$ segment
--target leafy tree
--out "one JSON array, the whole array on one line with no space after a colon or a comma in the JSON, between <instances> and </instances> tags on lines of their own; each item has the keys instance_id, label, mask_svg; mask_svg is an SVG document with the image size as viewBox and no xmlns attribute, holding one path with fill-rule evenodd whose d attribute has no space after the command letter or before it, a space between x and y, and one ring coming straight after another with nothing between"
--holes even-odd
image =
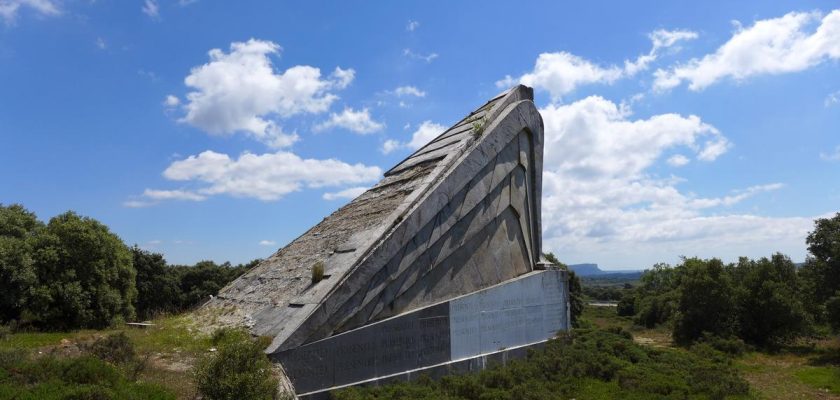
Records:
<instances>
[{"instance_id":1,"label":"leafy tree","mask_svg":"<svg viewBox=\"0 0 840 400\"><path fill-rule=\"evenodd\" d=\"M826 302L840 290L840 212L833 217L815 220L815 230L808 235L806 242L811 255L800 272L803 283L806 309L818 320L823 321L826 317Z\"/></svg>"},{"instance_id":2,"label":"leafy tree","mask_svg":"<svg viewBox=\"0 0 840 400\"><path fill-rule=\"evenodd\" d=\"M836 296L831 297L826 303L826 307L828 323L834 331L840 333L840 292L836 292Z\"/></svg>"},{"instance_id":3,"label":"leafy tree","mask_svg":"<svg viewBox=\"0 0 840 400\"><path fill-rule=\"evenodd\" d=\"M167 264L162 255L144 250L135 245L131 250L133 257L133 264L137 273L136 280L137 294L136 309L138 317L144 319L151 318L155 313L176 311L180 308L181 298L178 277L174 271Z\"/></svg>"},{"instance_id":4,"label":"leafy tree","mask_svg":"<svg viewBox=\"0 0 840 400\"><path fill-rule=\"evenodd\" d=\"M182 309L193 307L202 303L209 299L209 296L216 294L227 284L258 264L261 260L257 259L245 264L241 264L234 267L228 262L219 265L211 261L201 261L193 266L177 266L173 267L175 273L178 278L181 295L179 306Z\"/></svg>"},{"instance_id":5,"label":"leafy tree","mask_svg":"<svg viewBox=\"0 0 840 400\"><path fill-rule=\"evenodd\" d=\"M789 341L804 331L807 326L807 315L799 297L796 268L793 262L787 256L777 253L769 259L764 258L754 261L742 257L732 270L735 284L739 335L744 341L761 346L774 345Z\"/></svg>"},{"instance_id":6,"label":"leafy tree","mask_svg":"<svg viewBox=\"0 0 840 400\"><path fill-rule=\"evenodd\" d=\"M685 267L681 265L674 267L663 263L659 263L644 272L640 278L640 283L633 308L636 314L635 322L640 325L651 328L664 323L672 319L676 312L679 299L679 290L680 278Z\"/></svg>"},{"instance_id":7,"label":"leafy tree","mask_svg":"<svg viewBox=\"0 0 840 400\"><path fill-rule=\"evenodd\" d=\"M636 314L635 306L636 298L636 293L631 291L624 294L618 302L617 307L617 314L620 316L632 316Z\"/></svg>"},{"instance_id":8,"label":"leafy tree","mask_svg":"<svg viewBox=\"0 0 840 400\"><path fill-rule=\"evenodd\" d=\"M703 260L698 258L683 259L683 275L680 280L681 284L679 294L678 308L673 330L674 338L678 343L687 344L701 337L706 333L718 336L727 337L735 332L735 302L733 286L730 277L726 272L722 262L718 259Z\"/></svg>"},{"instance_id":9,"label":"leafy tree","mask_svg":"<svg viewBox=\"0 0 840 400\"><path fill-rule=\"evenodd\" d=\"M583 311L584 305L582 285L581 286L580 278L565 264L559 261L553 253L543 253L546 260L567 270L569 274L569 283L570 313L571 325L574 327L578 327L578 320Z\"/></svg>"},{"instance_id":10,"label":"leafy tree","mask_svg":"<svg viewBox=\"0 0 840 400\"><path fill-rule=\"evenodd\" d=\"M657 263L652 268L645 271L640 278L640 291L650 295L657 295L669 292L676 289L679 285L679 278L681 274L682 268L678 267L674 268L667 264L663 263Z\"/></svg>"},{"instance_id":11,"label":"leafy tree","mask_svg":"<svg viewBox=\"0 0 840 400\"><path fill-rule=\"evenodd\" d=\"M26 308L29 317L36 325L53 329L65 329L81 327L100 328L108 326L120 320L132 319L135 315L134 302L136 297L135 276L131 253L124 243L104 225L94 219L78 216L72 210L51 219L35 243L33 256L37 282L31 291L31 296Z\"/></svg>"},{"instance_id":12,"label":"leafy tree","mask_svg":"<svg viewBox=\"0 0 840 400\"><path fill-rule=\"evenodd\" d=\"M0 205L0 289L0 322L6 322L19 319L22 310L29 296L29 290L36 281L36 276L32 258L32 249L37 233L43 229L43 223L37 220L35 214L28 211L22 206L17 204L6 206Z\"/></svg>"}]
</instances>

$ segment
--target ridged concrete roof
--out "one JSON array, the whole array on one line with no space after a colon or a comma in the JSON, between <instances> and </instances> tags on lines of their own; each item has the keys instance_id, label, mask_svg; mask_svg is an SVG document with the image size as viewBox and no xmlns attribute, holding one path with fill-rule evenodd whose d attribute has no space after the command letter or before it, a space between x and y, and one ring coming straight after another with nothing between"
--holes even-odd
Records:
<instances>
[{"instance_id":1,"label":"ridged concrete roof","mask_svg":"<svg viewBox=\"0 0 840 400\"><path fill-rule=\"evenodd\" d=\"M507 149L511 159L523 165L522 170L541 168L542 150L542 122L532 103L532 89L518 86L493 98L388 171L380 182L329 216L220 291L219 295L204 307L204 311L213 311L217 324L248 326L254 334L277 337L271 349L292 347L422 305L425 301L409 283L421 280L423 267L404 265L418 246L418 237L423 236L423 253L431 253L431 241L445 241L450 227L456 227L461 217L461 203L469 202L470 182L475 181L488 187L472 202L478 204L503 179L512 179L510 167L504 175L481 163L503 163L501 154ZM531 269L539 256L539 194L542 178L529 172L521 185L530 187L523 223L523 254ZM515 139L519 132L508 133L497 146L489 132L524 128L529 131L532 139ZM326 278L314 285L311 281L311 269L318 263L325 265ZM458 192L463 196L457 201L458 212L446 211L452 202ZM500 129L501 118L519 119L508 128ZM464 174L478 174L482 168L490 178L483 181ZM500 277L477 283L478 287L485 287L507 277ZM475 289L463 284L451 294ZM441 215L447 212L455 216L447 224ZM476 164L474 168L456 168L460 163ZM434 258L451 253L437 248ZM519 153L527 150L531 152L521 163ZM404 294L412 294L408 301L399 297ZM430 258L424 264L440 263ZM466 156L477 151L482 154ZM523 140L531 144L519 144Z\"/></svg>"}]
</instances>

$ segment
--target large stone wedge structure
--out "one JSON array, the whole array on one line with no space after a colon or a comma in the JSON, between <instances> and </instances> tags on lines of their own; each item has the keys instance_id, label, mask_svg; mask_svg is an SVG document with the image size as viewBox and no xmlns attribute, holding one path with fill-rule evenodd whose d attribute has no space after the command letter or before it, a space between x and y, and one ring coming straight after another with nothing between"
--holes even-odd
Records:
<instances>
[{"instance_id":1,"label":"large stone wedge structure","mask_svg":"<svg viewBox=\"0 0 840 400\"><path fill-rule=\"evenodd\" d=\"M254 334L275 338L266 352L284 366L298 394L314 394L330 388L391 377L406 376L445 365L475 367L474 362L494 354L505 359L511 350L543 341L569 326L567 277L564 271L548 270L541 260L541 208L543 125L530 88L518 85L486 103L391 169L379 183L332 214L221 291L204 309L215 309L222 323L247 326ZM313 283L310 272L315 268L324 268L324 279Z\"/></svg>"}]
</instances>

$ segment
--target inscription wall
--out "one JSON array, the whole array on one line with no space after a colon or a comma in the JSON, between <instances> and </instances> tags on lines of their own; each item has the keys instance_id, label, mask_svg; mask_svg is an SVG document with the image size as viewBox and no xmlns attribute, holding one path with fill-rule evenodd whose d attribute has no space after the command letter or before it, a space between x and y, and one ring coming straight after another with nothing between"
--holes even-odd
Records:
<instances>
[{"instance_id":1,"label":"inscription wall","mask_svg":"<svg viewBox=\"0 0 840 400\"><path fill-rule=\"evenodd\" d=\"M423 308L292 349L270 355L272 359L281 363L299 395L408 371L542 341L552 337L559 331L568 329L566 272L549 270L534 272L498 285L442 303Z\"/></svg>"}]
</instances>

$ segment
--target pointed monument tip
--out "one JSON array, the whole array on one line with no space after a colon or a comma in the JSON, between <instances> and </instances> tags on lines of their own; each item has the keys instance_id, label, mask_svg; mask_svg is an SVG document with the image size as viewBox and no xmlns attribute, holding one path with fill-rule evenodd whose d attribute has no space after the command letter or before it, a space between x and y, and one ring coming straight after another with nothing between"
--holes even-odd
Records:
<instances>
[{"instance_id":1,"label":"pointed monument tip","mask_svg":"<svg viewBox=\"0 0 840 400\"><path fill-rule=\"evenodd\" d=\"M500 97L505 96L513 94L520 99L525 100L525 99L533 101L534 97L534 93L533 88L520 84L516 84L518 85L513 86L496 97Z\"/></svg>"}]
</instances>

